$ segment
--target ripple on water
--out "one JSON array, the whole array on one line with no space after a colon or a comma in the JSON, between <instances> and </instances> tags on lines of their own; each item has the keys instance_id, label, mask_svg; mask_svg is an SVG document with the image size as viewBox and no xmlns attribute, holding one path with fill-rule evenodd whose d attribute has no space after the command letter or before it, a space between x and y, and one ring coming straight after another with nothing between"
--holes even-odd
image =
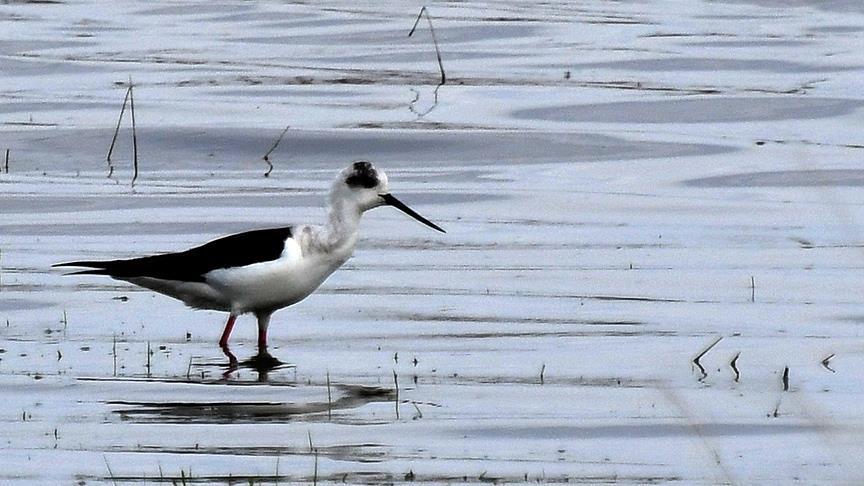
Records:
<instances>
[{"instance_id":1,"label":"ripple on water","mask_svg":"<svg viewBox=\"0 0 864 486\"><path fill-rule=\"evenodd\" d=\"M864 186L864 170L858 169L842 169L838 170L805 170L773 171L746 173L739 173L686 180L681 183L686 186L719 188L726 187L836 187L844 186L851 187Z\"/></svg>"},{"instance_id":2,"label":"ripple on water","mask_svg":"<svg viewBox=\"0 0 864 486\"><path fill-rule=\"evenodd\" d=\"M338 169L350 160L367 159L389 168L409 167L413 169L477 165L508 166L523 164L616 161L720 154L735 149L719 145L641 141L606 135L589 133L482 131L352 129L336 131L295 130L287 132L275 157L290 156L290 169ZM148 172L191 169L200 171L250 169L249 160L258 160L282 129L234 129L206 127L138 129L139 139L147 140L148 154L147 165L142 170L142 179L146 179ZM18 163L18 170L91 170L105 165L93 152L93 147L101 147L111 139L111 128L101 129L56 130L49 133L39 130L10 132L5 140L13 152L27 153L31 157ZM422 167L417 160L425 160Z\"/></svg>"},{"instance_id":3,"label":"ripple on water","mask_svg":"<svg viewBox=\"0 0 864 486\"><path fill-rule=\"evenodd\" d=\"M842 116L851 113L864 105L864 101L851 99L787 97L697 97L692 98L634 102L617 102L556 106L518 110L513 113L515 118L568 122L635 123L657 124L666 123L728 123L756 121L805 120Z\"/></svg>"},{"instance_id":4,"label":"ripple on water","mask_svg":"<svg viewBox=\"0 0 864 486\"><path fill-rule=\"evenodd\" d=\"M608 70L621 70L635 72L696 72L700 71L715 72L728 71L726 72L754 71L776 73L818 73L852 71L861 70L862 66L847 65L837 66L826 64L804 63L772 59L736 59L714 58L685 58L659 58L585 63L559 64L559 68L565 68L579 71L603 69Z\"/></svg>"}]
</instances>

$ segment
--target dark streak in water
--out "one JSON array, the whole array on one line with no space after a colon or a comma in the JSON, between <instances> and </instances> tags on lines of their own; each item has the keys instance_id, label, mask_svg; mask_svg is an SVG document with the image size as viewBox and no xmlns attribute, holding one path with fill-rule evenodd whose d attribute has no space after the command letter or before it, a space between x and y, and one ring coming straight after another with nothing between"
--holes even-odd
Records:
<instances>
[{"instance_id":1,"label":"dark streak in water","mask_svg":"<svg viewBox=\"0 0 864 486\"><path fill-rule=\"evenodd\" d=\"M428 287L413 287L359 286L357 287L340 287L320 288L319 293L339 295L346 294L387 295L435 295L468 296L472 295L516 297L527 298L578 299L608 301L619 301L665 303L672 303L689 302L684 300L658 297L624 296L579 294L547 293L536 292L477 289ZM699 301L699 303L711 303L708 301Z\"/></svg>"},{"instance_id":2,"label":"dark streak in water","mask_svg":"<svg viewBox=\"0 0 864 486\"><path fill-rule=\"evenodd\" d=\"M740 173L686 180L681 183L686 186L719 188L726 187L857 187L864 186L864 169L841 169L833 170L825 169L823 170L799 170Z\"/></svg>"},{"instance_id":3,"label":"dark streak in water","mask_svg":"<svg viewBox=\"0 0 864 486\"><path fill-rule=\"evenodd\" d=\"M718 154L737 150L731 147L703 144L634 141L619 137L590 133L493 130L476 131L444 130L343 130L339 132L295 129L286 136L286 143L290 143L293 169L331 169L335 172L352 160L367 159L384 168L415 168L418 156L437 167L491 166L549 163L565 163L632 160ZM249 169L248 160L260 158L261 149L270 145L282 129L229 129L214 127L186 127L176 128L151 127L139 129L139 138L147 140L148 151L153 157L142 177L145 183L149 173L191 170L199 172L228 170L235 174ZM42 130L16 131L4 134L4 142L15 150L29 155L30 162L22 161L17 169L21 172L37 170L94 170L91 146L100 146L110 137L111 129L59 129L48 132ZM209 158L201 154L213 154Z\"/></svg>"},{"instance_id":4,"label":"dark streak in water","mask_svg":"<svg viewBox=\"0 0 864 486\"><path fill-rule=\"evenodd\" d=\"M713 72L735 72L754 71L776 73L822 73L856 71L861 70L863 66L819 64L810 64L772 59L739 59L717 58L657 58L653 59L642 59L585 63L561 64L556 67L560 69L571 69L575 71L598 70L621 70L629 72L694 72L698 71ZM549 69L548 63L542 66Z\"/></svg>"},{"instance_id":5,"label":"dark streak in water","mask_svg":"<svg viewBox=\"0 0 864 486\"><path fill-rule=\"evenodd\" d=\"M262 446L218 446L186 447L170 447L142 445L137 447L112 447L107 450L111 452L146 453L189 455L216 455L239 456L309 456L313 454L307 446L297 447L272 445ZM325 457L336 460L363 463L379 463L389 458L390 452L388 447L382 444L365 443L361 444L344 444L329 446L316 446L314 451Z\"/></svg>"},{"instance_id":6,"label":"dark streak in water","mask_svg":"<svg viewBox=\"0 0 864 486\"><path fill-rule=\"evenodd\" d=\"M627 438L633 440L640 438L667 438L697 436L710 437L751 437L796 434L816 434L831 430L829 426L802 424L728 423L707 423L695 425L670 423L642 423L635 424L609 425L575 425L567 426L557 425L553 427L539 426L525 426L485 428L481 427L465 429L459 432L470 436L495 437L507 439L610 439Z\"/></svg>"},{"instance_id":7,"label":"dark streak in water","mask_svg":"<svg viewBox=\"0 0 864 486\"><path fill-rule=\"evenodd\" d=\"M426 322L452 322L475 323L516 324L566 325L611 326L642 326L646 323L635 321L597 321L578 319L531 317L497 316L461 315L443 314L428 314L413 313L409 314L390 314L391 318L395 320Z\"/></svg>"},{"instance_id":8,"label":"dark streak in water","mask_svg":"<svg viewBox=\"0 0 864 486\"><path fill-rule=\"evenodd\" d=\"M803 97L692 97L652 101L635 101L598 103L578 105L566 105L518 110L512 114L517 118L566 122L634 123L655 124L732 123L754 121L809 120L847 115L864 106L864 101L853 99Z\"/></svg>"}]
</instances>

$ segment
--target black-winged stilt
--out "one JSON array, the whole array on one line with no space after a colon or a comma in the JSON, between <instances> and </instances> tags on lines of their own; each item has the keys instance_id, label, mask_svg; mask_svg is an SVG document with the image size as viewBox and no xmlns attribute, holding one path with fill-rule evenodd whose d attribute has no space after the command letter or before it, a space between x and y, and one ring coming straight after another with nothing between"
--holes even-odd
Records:
<instances>
[{"instance_id":1,"label":"black-winged stilt","mask_svg":"<svg viewBox=\"0 0 864 486\"><path fill-rule=\"evenodd\" d=\"M223 237L185 251L130 259L103 261L79 261L56 264L55 267L79 266L91 269L70 273L106 275L179 299L192 308L224 311L230 313L219 343L225 352L237 315L254 312L258 322L258 352L266 352L268 327L272 312L300 301L309 295L352 255L358 236L358 226L363 212L384 205L393 206L428 226L443 233L443 229L418 214L389 193L387 176L367 161L358 161L341 171L330 188L328 221L325 225L298 225L249 231Z\"/></svg>"}]
</instances>

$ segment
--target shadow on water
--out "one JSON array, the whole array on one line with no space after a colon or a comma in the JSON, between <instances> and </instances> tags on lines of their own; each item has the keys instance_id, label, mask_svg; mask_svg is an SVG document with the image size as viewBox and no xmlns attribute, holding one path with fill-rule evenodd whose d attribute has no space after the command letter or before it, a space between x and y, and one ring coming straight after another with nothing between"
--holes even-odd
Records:
<instances>
[{"instance_id":1,"label":"shadow on water","mask_svg":"<svg viewBox=\"0 0 864 486\"><path fill-rule=\"evenodd\" d=\"M157 402L131 401L109 401L108 404L123 407L114 411L124 420L141 423L147 422L164 423L205 423L210 424L284 422L300 419L307 420L331 420L335 411L358 408L370 403L395 401L396 391L388 388L357 385L334 385L338 396L331 398L328 384L327 401L289 402L254 401L175 401ZM227 346L222 349L229 362L210 365L225 368L221 382L225 384L242 384L228 381L234 373L244 369L254 370L258 375L257 382L267 383L269 372L292 367L272 355L264 348L253 356L240 362ZM300 385L291 385L295 388Z\"/></svg>"},{"instance_id":2,"label":"shadow on water","mask_svg":"<svg viewBox=\"0 0 864 486\"><path fill-rule=\"evenodd\" d=\"M331 401L289 402L251 401L167 401L163 402L125 401L108 401L107 405L118 406L114 411L122 420L137 423L160 423L179 424L184 423L213 424L262 423L278 423L299 420L312 421L337 419L331 415L336 411L360 408L368 403L393 401L396 397L395 390L387 388L356 385L335 385L339 395Z\"/></svg>"}]
</instances>

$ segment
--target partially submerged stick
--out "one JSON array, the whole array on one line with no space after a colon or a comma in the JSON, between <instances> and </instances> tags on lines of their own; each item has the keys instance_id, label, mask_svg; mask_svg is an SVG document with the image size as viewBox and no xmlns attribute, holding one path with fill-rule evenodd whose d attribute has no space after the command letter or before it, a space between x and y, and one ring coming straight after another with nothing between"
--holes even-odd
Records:
<instances>
[{"instance_id":1,"label":"partially submerged stick","mask_svg":"<svg viewBox=\"0 0 864 486\"><path fill-rule=\"evenodd\" d=\"M116 377L117 375L117 351L116 347L117 343L116 333L112 338L112 347L113 369L113 376Z\"/></svg>"},{"instance_id":2,"label":"partially submerged stick","mask_svg":"<svg viewBox=\"0 0 864 486\"><path fill-rule=\"evenodd\" d=\"M103 459L104 461L109 474L109 478L111 479L113 485L116 486L117 484L112 470L108 461L107 457L103 452Z\"/></svg>"},{"instance_id":3,"label":"partially submerged stick","mask_svg":"<svg viewBox=\"0 0 864 486\"><path fill-rule=\"evenodd\" d=\"M131 184L134 185L138 177L138 158L137 133L134 106L133 82L130 76L128 87L126 91L121 109L106 159L109 170L108 178L113 175L114 169L111 159L125 112L127 103L129 104L130 110L132 133L133 149L133 176Z\"/></svg>"},{"instance_id":4,"label":"partially submerged stick","mask_svg":"<svg viewBox=\"0 0 864 486\"><path fill-rule=\"evenodd\" d=\"M129 95L130 110L132 127L133 145L133 169L134 171L131 183L134 187L134 185L138 177L138 154L137 139L135 115L133 89L133 85L130 76Z\"/></svg>"},{"instance_id":5,"label":"partially submerged stick","mask_svg":"<svg viewBox=\"0 0 864 486\"><path fill-rule=\"evenodd\" d=\"M262 158L267 163L269 167L267 171L264 175L265 177L269 177L274 167L269 158L270 154L277 148L281 141L284 136L290 128L290 125L286 125L286 126L280 134L276 140L270 148L265 154Z\"/></svg>"},{"instance_id":6,"label":"partially submerged stick","mask_svg":"<svg viewBox=\"0 0 864 486\"><path fill-rule=\"evenodd\" d=\"M119 132L123 117L130 94L131 88L131 84L126 91L121 109L112 139L111 145L110 145L106 159L109 165L109 171L110 169L109 178L113 173L113 166L110 162L113 151Z\"/></svg>"},{"instance_id":7,"label":"partially submerged stick","mask_svg":"<svg viewBox=\"0 0 864 486\"><path fill-rule=\"evenodd\" d=\"M331 418L332 408L332 404L331 385L329 371L327 371L326 376L327 393L328 401L328 420L332 419Z\"/></svg>"},{"instance_id":8,"label":"partially submerged stick","mask_svg":"<svg viewBox=\"0 0 864 486\"><path fill-rule=\"evenodd\" d=\"M706 354L724 338L720 336L695 357L692 362L700 371L702 375L700 378L700 381L707 377L707 373L704 368L700 363L700 359Z\"/></svg>"},{"instance_id":9,"label":"partially submerged stick","mask_svg":"<svg viewBox=\"0 0 864 486\"><path fill-rule=\"evenodd\" d=\"M446 80L445 72L443 66L441 54L432 22L431 18L425 5L423 6L420 11L414 24L408 35L410 37L413 35L424 13L425 13L429 27L436 52L437 60L441 76L441 85L445 84Z\"/></svg>"},{"instance_id":10,"label":"partially submerged stick","mask_svg":"<svg viewBox=\"0 0 864 486\"><path fill-rule=\"evenodd\" d=\"M393 374L395 390L395 408L396 418L398 421L400 417L399 408L399 391L398 378L397 374L395 370L393 370Z\"/></svg>"},{"instance_id":11,"label":"partially submerged stick","mask_svg":"<svg viewBox=\"0 0 864 486\"><path fill-rule=\"evenodd\" d=\"M730 366L733 370L735 373L735 377L733 381L738 382L740 378L740 373L737 367L737 361L740 356L741 352L738 352L730 362Z\"/></svg>"},{"instance_id":12,"label":"partially submerged stick","mask_svg":"<svg viewBox=\"0 0 864 486\"><path fill-rule=\"evenodd\" d=\"M830 354L821 361L821 364L824 368L833 373L836 371L830 367L830 360L836 355L833 353Z\"/></svg>"},{"instance_id":13,"label":"partially submerged stick","mask_svg":"<svg viewBox=\"0 0 864 486\"><path fill-rule=\"evenodd\" d=\"M5 172L7 175L9 172L9 165L10 149L7 148L5 152L5 162L4 166Z\"/></svg>"}]
</instances>

